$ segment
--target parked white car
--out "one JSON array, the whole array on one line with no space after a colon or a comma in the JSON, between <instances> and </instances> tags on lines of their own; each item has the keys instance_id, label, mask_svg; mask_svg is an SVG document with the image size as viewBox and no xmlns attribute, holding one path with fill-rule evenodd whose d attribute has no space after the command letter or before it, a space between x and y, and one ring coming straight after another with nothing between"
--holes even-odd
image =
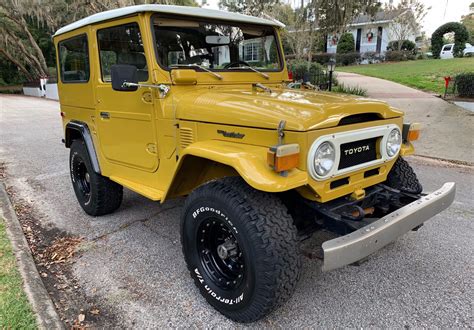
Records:
<instances>
[{"instance_id":1,"label":"parked white car","mask_svg":"<svg viewBox=\"0 0 474 330\"><path fill-rule=\"evenodd\" d=\"M453 52L454 48L454 44L444 44L442 48L440 54L440 58L443 59L449 59L454 58L454 54ZM463 56L474 56L474 46L468 43L465 44L465 48L463 51Z\"/></svg>"},{"instance_id":2,"label":"parked white car","mask_svg":"<svg viewBox=\"0 0 474 330\"><path fill-rule=\"evenodd\" d=\"M469 43L466 43L466 47L463 51L463 56L474 56L474 46Z\"/></svg>"}]
</instances>

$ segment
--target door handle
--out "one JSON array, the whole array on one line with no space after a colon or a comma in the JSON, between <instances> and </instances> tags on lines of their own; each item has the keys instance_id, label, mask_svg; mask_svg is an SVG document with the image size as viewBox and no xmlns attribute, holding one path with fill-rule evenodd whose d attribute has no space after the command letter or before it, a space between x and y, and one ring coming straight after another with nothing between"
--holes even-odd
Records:
<instances>
[{"instance_id":1,"label":"door handle","mask_svg":"<svg viewBox=\"0 0 474 330\"><path fill-rule=\"evenodd\" d=\"M101 118L106 119L110 119L110 113L108 112L100 112L100 114Z\"/></svg>"}]
</instances>

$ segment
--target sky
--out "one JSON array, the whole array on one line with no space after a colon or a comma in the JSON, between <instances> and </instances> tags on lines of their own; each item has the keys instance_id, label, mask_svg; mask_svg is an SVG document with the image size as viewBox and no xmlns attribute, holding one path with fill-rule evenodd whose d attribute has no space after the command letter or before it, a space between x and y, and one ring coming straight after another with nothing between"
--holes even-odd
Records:
<instances>
[{"instance_id":1,"label":"sky","mask_svg":"<svg viewBox=\"0 0 474 330\"><path fill-rule=\"evenodd\" d=\"M453 21L460 21L462 15L469 13L469 6L474 0L421 0L425 5L427 7L432 7L426 16L423 25L423 29L427 34L429 36L442 24ZM218 9L218 4L219 0L207 0L206 8L211 8ZM386 0L382 0L382 2L389 2ZM397 0L393 1L397 4Z\"/></svg>"}]
</instances>

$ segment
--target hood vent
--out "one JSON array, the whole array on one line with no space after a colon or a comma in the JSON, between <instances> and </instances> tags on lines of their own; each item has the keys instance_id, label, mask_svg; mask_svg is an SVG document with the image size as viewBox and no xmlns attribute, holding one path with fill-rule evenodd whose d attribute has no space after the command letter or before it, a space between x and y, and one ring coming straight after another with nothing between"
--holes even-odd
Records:
<instances>
[{"instance_id":1,"label":"hood vent","mask_svg":"<svg viewBox=\"0 0 474 330\"><path fill-rule=\"evenodd\" d=\"M364 113L360 114L356 114L344 117L344 118L340 120L338 126L348 125L366 122L374 121L383 119L379 114L375 113Z\"/></svg>"},{"instance_id":2,"label":"hood vent","mask_svg":"<svg viewBox=\"0 0 474 330\"><path fill-rule=\"evenodd\" d=\"M194 137L193 130L190 128L181 128L179 129L180 135L180 145L182 149L186 148L194 142Z\"/></svg>"}]
</instances>

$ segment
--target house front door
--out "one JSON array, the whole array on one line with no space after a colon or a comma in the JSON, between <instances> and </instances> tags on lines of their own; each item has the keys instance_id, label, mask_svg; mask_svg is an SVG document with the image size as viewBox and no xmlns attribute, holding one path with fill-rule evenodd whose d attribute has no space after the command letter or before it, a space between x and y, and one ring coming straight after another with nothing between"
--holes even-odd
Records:
<instances>
[{"instance_id":1,"label":"house front door","mask_svg":"<svg viewBox=\"0 0 474 330\"><path fill-rule=\"evenodd\" d=\"M382 52L381 51L382 40L383 28L379 26L378 29L377 37L376 52L378 53Z\"/></svg>"},{"instance_id":2,"label":"house front door","mask_svg":"<svg viewBox=\"0 0 474 330\"><path fill-rule=\"evenodd\" d=\"M362 30L360 27L358 30L357 28L356 44L356 52L360 52L361 36Z\"/></svg>"}]
</instances>

